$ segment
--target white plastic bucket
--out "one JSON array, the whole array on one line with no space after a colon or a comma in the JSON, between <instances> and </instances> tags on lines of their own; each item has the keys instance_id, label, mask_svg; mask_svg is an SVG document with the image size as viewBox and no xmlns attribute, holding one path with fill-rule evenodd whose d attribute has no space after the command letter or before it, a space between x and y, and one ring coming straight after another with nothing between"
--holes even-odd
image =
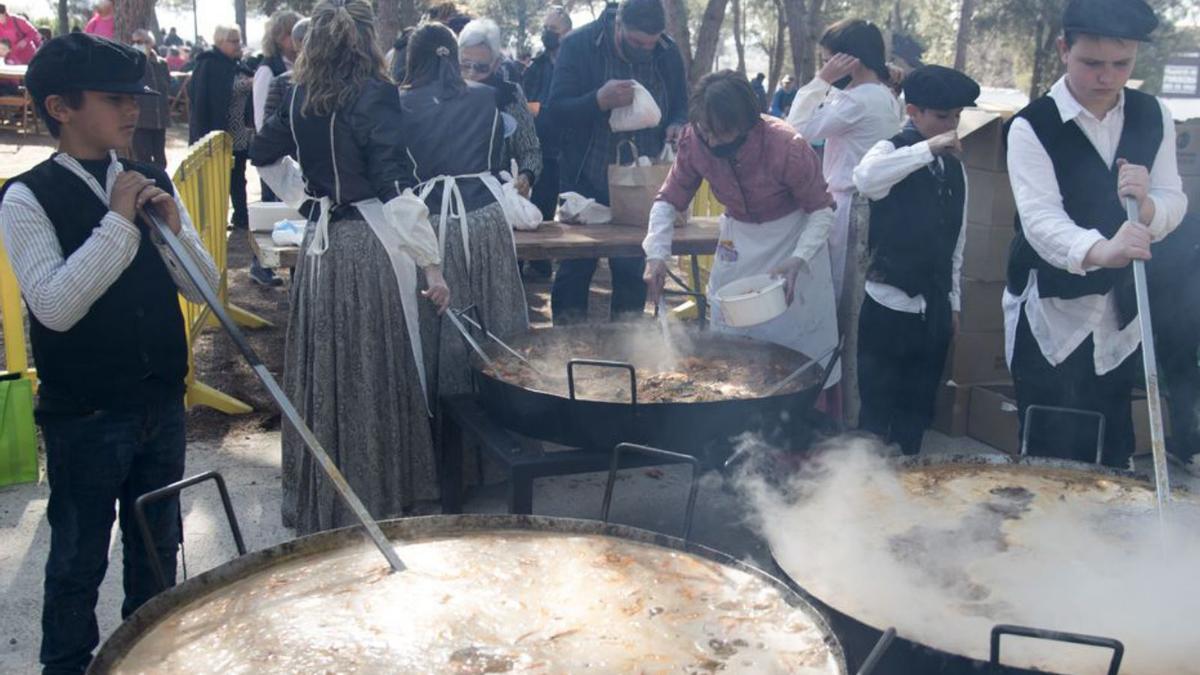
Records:
<instances>
[{"instance_id":1,"label":"white plastic bucket","mask_svg":"<svg viewBox=\"0 0 1200 675\"><path fill-rule=\"evenodd\" d=\"M718 290L715 295L725 323L733 327L747 327L763 323L777 317L785 312L787 308L784 279L762 274L739 279L729 283Z\"/></svg>"}]
</instances>

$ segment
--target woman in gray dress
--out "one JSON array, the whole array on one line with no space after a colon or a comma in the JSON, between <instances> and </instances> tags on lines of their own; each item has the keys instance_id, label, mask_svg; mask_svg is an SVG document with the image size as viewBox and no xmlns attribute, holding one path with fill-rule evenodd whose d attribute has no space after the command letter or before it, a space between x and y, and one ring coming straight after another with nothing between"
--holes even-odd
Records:
<instances>
[{"instance_id":1,"label":"woman in gray dress","mask_svg":"<svg viewBox=\"0 0 1200 675\"><path fill-rule=\"evenodd\" d=\"M388 80L375 35L373 14L369 0L325 0L315 8L305 46L295 66L293 95L266 123L252 146L252 159L279 196L290 203L298 200L292 187L268 176L295 153L310 196L321 203L320 217L310 222L294 280L285 355L284 386L289 396L374 518L400 516L417 501L436 499L438 492L428 403L423 390L417 304L430 309L431 320L449 304L449 292L439 269L440 253L423 204L404 189L413 185L411 166L406 164L397 88ZM355 521L304 447L296 430L285 425L283 437L283 519L303 534L351 524ZM423 269L426 302L417 302L416 266Z\"/></svg>"},{"instance_id":2,"label":"woman in gray dress","mask_svg":"<svg viewBox=\"0 0 1200 675\"><path fill-rule=\"evenodd\" d=\"M494 175L503 168L504 126L492 87L462 79L454 34L442 24L432 23L418 27L408 43L406 80L401 88L401 129L420 195L425 199L442 249L446 279L455 292L455 308L475 306L490 331L505 340L528 329L527 307L518 268L512 231L496 194L500 185ZM423 304L422 335L432 401L444 396L469 392L472 385L466 344L448 319L433 316L433 308Z\"/></svg>"}]
</instances>

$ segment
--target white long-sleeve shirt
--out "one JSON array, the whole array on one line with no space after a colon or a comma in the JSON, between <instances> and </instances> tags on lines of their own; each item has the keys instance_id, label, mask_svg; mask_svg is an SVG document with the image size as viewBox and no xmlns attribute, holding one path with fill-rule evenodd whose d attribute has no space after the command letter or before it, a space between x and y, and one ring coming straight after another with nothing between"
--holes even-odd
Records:
<instances>
[{"instance_id":1,"label":"white long-sleeve shirt","mask_svg":"<svg viewBox=\"0 0 1200 675\"><path fill-rule=\"evenodd\" d=\"M903 111L897 98L886 85L875 83L864 84L840 91L818 76L798 90L786 120L811 144L824 140L823 171L831 192L844 193L854 190L852 173L868 150L879 141L893 136L900 130L903 119Z\"/></svg>"},{"instance_id":2,"label":"white long-sleeve shirt","mask_svg":"<svg viewBox=\"0 0 1200 675\"><path fill-rule=\"evenodd\" d=\"M259 66L256 70L252 81L252 99L253 117L256 131L260 131L265 123L265 105L270 92L270 86L276 76L270 67L264 64ZM289 70L293 67L293 62L285 58L284 62Z\"/></svg>"},{"instance_id":3,"label":"white long-sleeve shirt","mask_svg":"<svg viewBox=\"0 0 1200 675\"><path fill-rule=\"evenodd\" d=\"M853 172L854 184L859 193L871 200L876 201L886 198L894 186L916 171L933 171L932 166L935 162L944 166L942 159L932 154L927 140L898 150L890 140L880 141L871 148ZM885 307L899 312L920 314L925 312L927 302L923 295L912 296L897 287L882 283L868 280L865 287L866 293L874 300ZM961 311L961 274L966 234L967 213L965 205L969 187L964 169L963 178L965 187L963 221L952 258L952 288L949 294L949 299L953 312Z\"/></svg>"},{"instance_id":4,"label":"white long-sleeve shirt","mask_svg":"<svg viewBox=\"0 0 1200 675\"><path fill-rule=\"evenodd\" d=\"M135 257L142 234L136 225L114 211L107 212L86 242L65 259L53 224L31 190L18 182L10 187L0 208L0 225L11 264L29 311L47 328L61 332L69 330L88 313L91 307L116 281ZM182 202L175 196L182 226L179 238L212 287L219 283L216 267L200 239ZM122 168L113 153L104 188L73 157L59 152L53 159L80 178L108 205L112 187ZM192 302L203 302L201 295L171 257L166 245L154 234L153 240L180 292Z\"/></svg>"},{"instance_id":5,"label":"white long-sleeve shirt","mask_svg":"<svg viewBox=\"0 0 1200 675\"><path fill-rule=\"evenodd\" d=\"M1039 297L1036 270L1033 270L1021 295L1004 294L1007 359L1011 365L1018 321L1022 307L1043 356L1054 366L1064 361L1091 335L1094 340L1094 371L1100 376L1115 369L1138 348L1142 337L1136 321L1120 329L1114 292L1071 299ZM1105 237L1087 223L1076 223L1067 215L1052 161L1028 121L1017 117L1009 130L1007 158L1010 178L1025 237L1040 257L1055 267L1080 275L1097 268L1084 268L1084 260L1091 248ZM1175 130L1170 112L1159 102L1163 117L1163 137L1150 173L1149 197L1156 209L1153 221L1147 224L1156 242L1174 230L1185 215L1187 204L1177 167ZM1113 165L1124 122L1124 93L1116 106L1100 120L1081 105L1070 92L1065 76L1051 88L1049 96L1056 102L1061 119L1076 123L1108 166Z\"/></svg>"}]
</instances>

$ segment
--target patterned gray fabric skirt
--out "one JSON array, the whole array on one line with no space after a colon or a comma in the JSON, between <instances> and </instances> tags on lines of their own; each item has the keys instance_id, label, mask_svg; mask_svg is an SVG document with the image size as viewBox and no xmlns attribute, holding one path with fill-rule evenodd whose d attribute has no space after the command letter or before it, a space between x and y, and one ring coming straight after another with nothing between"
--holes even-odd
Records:
<instances>
[{"instance_id":1,"label":"patterned gray fabric skirt","mask_svg":"<svg viewBox=\"0 0 1200 675\"><path fill-rule=\"evenodd\" d=\"M378 519L399 516L416 501L437 499L439 493L430 421L411 348L400 297L385 249L365 222L348 220L329 225L329 247L314 266L315 257L303 256L294 276L285 357L284 389L371 514ZM283 426L283 522L303 534L349 525L356 522L316 463L310 458L296 430L285 422Z\"/></svg>"},{"instance_id":2,"label":"patterned gray fabric skirt","mask_svg":"<svg viewBox=\"0 0 1200 675\"><path fill-rule=\"evenodd\" d=\"M450 289L452 307L460 310L474 304L489 331L505 340L528 331L529 326L527 305L513 245L512 231L498 202L468 213L470 260L469 271L463 247L460 220L450 218L443 256L443 274ZM432 390L432 402L441 396L469 393L473 388L469 363L469 350L456 328L444 317L438 317L431 303L421 302L421 327L428 381ZM444 225L436 214L431 218L436 232Z\"/></svg>"}]
</instances>

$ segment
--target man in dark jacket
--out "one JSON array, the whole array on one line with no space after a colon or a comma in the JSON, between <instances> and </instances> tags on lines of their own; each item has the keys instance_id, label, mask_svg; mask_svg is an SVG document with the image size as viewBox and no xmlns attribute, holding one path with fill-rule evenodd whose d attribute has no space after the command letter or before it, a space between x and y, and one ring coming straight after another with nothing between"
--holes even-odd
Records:
<instances>
[{"instance_id":1,"label":"man in dark jacket","mask_svg":"<svg viewBox=\"0 0 1200 675\"><path fill-rule=\"evenodd\" d=\"M524 91L534 113L538 136L543 156L543 169L533 189L531 200L541 211L544 219L554 220L559 190L558 138L562 128L552 121L552 115L547 105L549 98L555 64L563 38L572 30L573 24L569 14L562 5L554 5L548 9L544 18L541 39L544 49L533 61L525 72L522 84ZM549 261L532 261L528 266L531 272L543 278L548 278L552 271Z\"/></svg>"},{"instance_id":2,"label":"man in dark jacket","mask_svg":"<svg viewBox=\"0 0 1200 675\"><path fill-rule=\"evenodd\" d=\"M196 67L188 83L189 109L189 143L194 143L212 131L227 131L234 135L235 154L230 187L233 206L233 224L242 230L249 226L245 182L246 153L249 142L239 138L248 125L249 135L252 140L254 127L250 98L246 96L240 118L235 119L231 109L235 103L234 94L235 79L240 75L247 78L254 74L242 62L242 45L240 31L235 27L217 27L213 48L200 54L196 59Z\"/></svg>"},{"instance_id":3,"label":"man in dark jacket","mask_svg":"<svg viewBox=\"0 0 1200 675\"><path fill-rule=\"evenodd\" d=\"M687 118L687 80L682 58L674 42L665 33L665 14L660 0L623 0L619 7L610 4L598 20L568 35L558 52L548 104L555 122L561 125L560 162L560 190L575 192L609 205L607 168L617 160L617 144L632 139L641 155L656 157L667 142L675 142ZM577 259L560 261L552 292L552 312L555 325L586 320L590 282L596 268L596 259ZM647 289L642 280L645 258L611 258L612 280L612 317L643 313ZM632 104L635 80L650 91L663 114L659 126L635 132L612 133L609 123L610 110Z\"/></svg>"},{"instance_id":4,"label":"man in dark jacket","mask_svg":"<svg viewBox=\"0 0 1200 675\"><path fill-rule=\"evenodd\" d=\"M764 113L768 112L768 105L767 96L764 83L766 76L762 72L756 74L755 78L751 81L751 85L759 105L760 111Z\"/></svg>"}]
</instances>

